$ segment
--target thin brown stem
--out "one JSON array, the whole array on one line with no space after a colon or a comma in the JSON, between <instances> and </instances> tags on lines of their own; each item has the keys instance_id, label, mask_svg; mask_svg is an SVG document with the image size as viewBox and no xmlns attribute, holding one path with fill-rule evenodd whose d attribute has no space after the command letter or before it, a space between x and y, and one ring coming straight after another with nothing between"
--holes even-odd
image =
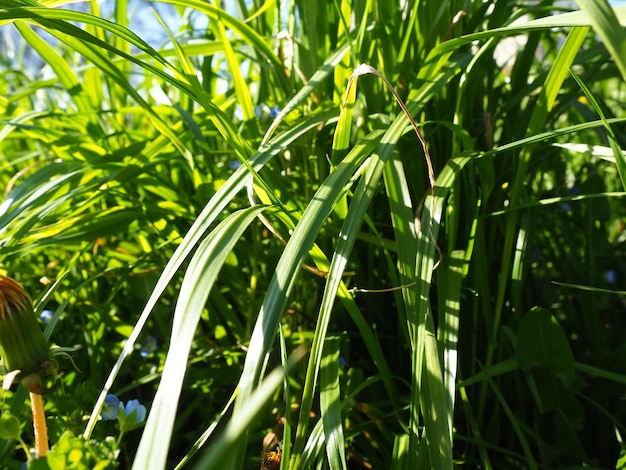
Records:
<instances>
[{"instance_id":1,"label":"thin brown stem","mask_svg":"<svg viewBox=\"0 0 626 470\"><path fill-rule=\"evenodd\" d=\"M36 456L37 458L42 457L47 455L49 450L48 437L42 395L30 392L30 396L32 408L35 443Z\"/></svg>"}]
</instances>

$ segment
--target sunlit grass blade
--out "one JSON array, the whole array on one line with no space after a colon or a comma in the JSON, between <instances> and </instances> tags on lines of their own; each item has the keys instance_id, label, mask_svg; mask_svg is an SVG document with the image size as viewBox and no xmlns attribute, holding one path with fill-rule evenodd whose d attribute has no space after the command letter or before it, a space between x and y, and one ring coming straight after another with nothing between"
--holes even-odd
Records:
<instances>
[{"instance_id":1,"label":"sunlit grass blade","mask_svg":"<svg viewBox=\"0 0 626 470\"><path fill-rule=\"evenodd\" d=\"M393 470L409 470L410 468L408 463L409 461L408 457L409 449L409 436L406 434L400 434L395 437L390 469Z\"/></svg>"},{"instance_id":2,"label":"sunlit grass blade","mask_svg":"<svg viewBox=\"0 0 626 470\"><path fill-rule=\"evenodd\" d=\"M576 81L583 91L589 102L600 117L607 133L609 143L623 187L626 188L626 158L615 133L609 124L605 115L601 107L586 84L576 74L572 72L572 76Z\"/></svg>"},{"instance_id":3,"label":"sunlit grass blade","mask_svg":"<svg viewBox=\"0 0 626 470\"><path fill-rule=\"evenodd\" d=\"M428 440L428 450L431 468L452 468L452 445L448 423L448 410L445 390L443 384L443 372L439 363L439 352L436 342L429 293L437 254L435 246L447 194L461 169L470 161L470 157L459 157L449 161L437 178L433 204L429 200L433 196L428 196L423 204L421 225L423 229L419 233L416 255L416 282L415 287L417 298L416 310L408 319L409 325L414 343L412 351L413 384L411 392L410 439L410 449L409 456L411 465L417 465L419 460L419 412L421 407L425 422L424 432ZM423 376L428 369L428 377Z\"/></svg>"},{"instance_id":4,"label":"sunlit grass blade","mask_svg":"<svg viewBox=\"0 0 626 470\"><path fill-rule=\"evenodd\" d=\"M166 461L183 381L187 367L187 360L200 316L215 281L227 256L248 226L264 208L259 206L233 213L212 231L205 241L201 243L191 260L182 283L174 317L170 346L162 374L161 383L157 391L133 465L135 469L152 468L165 468Z\"/></svg>"},{"instance_id":5,"label":"sunlit grass blade","mask_svg":"<svg viewBox=\"0 0 626 470\"><path fill-rule=\"evenodd\" d=\"M252 100L247 84L242 74L241 65L235 54L235 52L227 35L223 22L219 21L209 23L217 39L223 44L226 61L231 74L236 97L238 103L241 108L244 120L251 120L254 116L254 112ZM216 5L219 3L216 1Z\"/></svg>"},{"instance_id":6,"label":"sunlit grass blade","mask_svg":"<svg viewBox=\"0 0 626 470\"><path fill-rule=\"evenodd\" d=\"M269 127L264 136L262 141L262 145L267 144L278 127L287 115L303 103L324 80L333 72L335 67L342 59L349 50L348 45L343 45L331 54L326 60L320 69L316 71L310 79L308 83L303 86L287 103L279 113Z\"/></svg>"},{"instance_id":7,"label":"sunlit grass blade","mask_svg":"<svg viewBox=\"0 0 626 470\"><path fill-rule=\"evenodd\" d=\"M221 214L223 210L240 191L251 181L252 177L245 167L240 167L209 201L194 223L190 228L187 234L166 265L143 310L136 323L130 336L127 340L124 348L106 381L95 405L85 432L86 437L90 436L97 419L105 398L124 361L133 350L136 341L159 298L184 261L194 249L197 244L207 231ZM308 131L323 122L332 118L334 113L321 113L310 118L276 139L275 144L265 149L254 158L251 162L256 171L260 170L264 165L287 146Z\"/></svg>"},{"instance_id":8,"label":"sunlit grass blade","mask_svg":"<svg viewBox=\"0 0 626 470\"><path fill-rule=\"evenodd\" d=\"M289 96L291 91L291 86L284 70L284 66L276 56L274 52L265 39L244 22L230 15L222 9L200 0L162 0L166 3L169 3L202 12L213 20L218 22L225 27L230 28L254 48L255 52L270 64L273 72L277 80L281 94Z\"/></svg>"},{"instance_id":9,"label":"sunlit grass blade","mask_svg":"<svg viewBox=\"0 0 626 470\"><path fill-rule=\"evenodd\" d=\"M326 179L302 215L278 263L253 331L240 384L240 392L235 409L235 415L247 400L251 392L259 381L268 353L276 333L279 321L285 308L287 299L301 265L309 252L320 229L339 199L347 190L347 186L351 181L354 174L358 172L363 162L368 155L358 148L356 152L351 152Z\"/></svg>"},{"instance_id":10,"label":"sunlit grass blade","mask_svg":"<svg viewBox=\"0 0 626 470\"><path fill-rule=\"evenodd\" d=\"M342 412L340 404L339 368L339 350L340 338L327 336L324 341L324 353L320 370L320 410L322 417L325 438L328 463L331 468L340 469L346 469L346 463L343 432L342 427Z\"/></svg>"},{"instance_id":11,"label":"sunlit grass blade","mask_svg":"<svg viewBox=\"0 0 626 470\"><path fill-rule=\"evenodd\" d=\"M200 470L224 469L224 463L230 456L229 454L241 452L243 438L241 437L246 435L246 430L252 425L269 401L275 392L281 385L285 373L284 369L280 368L273 371L260 383L258 387L249 398L239 414L231 419L223 432L216 441L211 449L198 463L194 468ZM292 357L292 362L295 362L300 356Z\"/></svg>"},{"instance_id":12,"label":"sunlit grass blade","mask_svg":"<svg viewBox=\"0 0 626 470\"><path fill-rule=\"evenodd\" d=\"M444 376L443 378L448 407L447 412L449 431L453 432L456 391L458 356L459 324L461 297L461 293L465 252L460 249L450 253L449 258L445 259L441 266L441 270L437 273L439 282L446 287L445 292L439 296L440 310L443 314L443 319L440 323L438 330L438 341L442 352L441 356ZM452 440L452 434L449 439Z\"/></svg>"},{"instance_id":13,"label":"sunlit grass blade","mask_svg":"<svg viewBox=\"0 0 626 470\"><path fill-rule=\"evenodd\" d=\"M626 80L626 33L624 32L623 19L621 23L612 7L607 0L575 0L580 9L588 15L591 24L595 32L602 38L604 43L621 74L623 79ZM624 15L622 11L622 19Z\"/></svg>"},{"instance_id":14,"label":"sunlit grass blade","mask_svg":"<svg viewBox=\"0 0 626 470\"><path fill-rule=\"evenodd\" d=\"M41 57L46 57L47 62L53 69L59 80L70 96L72 96L77 106L77 110L82 113L91 114L93 110L87 97L86 91L81 85L80 81L64 58L61 57L49 43L45 41L28 26L24 23L17 21L15 27Z\"/></svg>"}]
</instances>

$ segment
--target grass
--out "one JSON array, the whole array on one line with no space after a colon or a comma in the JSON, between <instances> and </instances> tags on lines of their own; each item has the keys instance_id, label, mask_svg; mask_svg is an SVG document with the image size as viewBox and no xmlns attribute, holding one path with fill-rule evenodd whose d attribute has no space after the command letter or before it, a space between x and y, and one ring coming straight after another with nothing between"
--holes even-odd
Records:
<instances>
[{"instance_id":1,"label":"grass","mask_svg":"<svg viewBox=\"0 0 626 470\"><path fill-rule=\"evenodd\" d=\"M280 468L498 468L613 467L623 457L625 354L621 300L626 269L623 261L624 101L623 33L626 11L599 0L585 0L576 13L555 5L452 0L409 2L238 2L224 11L217 2L176 0L154 3L152 25L162 31L162 44L148 44L131 22L147 12L116 0L110 19L103 16L98 4L1 0L0 32L6 53L0 63L0 188L0 260L3 271L20 280L36 300L36 309L54 312L45 332L55 344L83 348L61 364L62 374L46 400L52 459L33 461L31 468L66 468L73 448L84 452L76 468L252 468L280 455ZM109 392L126 402L137 397L148 409L147 421L138 431L98 418ZM3 435L2 466L18 469L26 457L12 435ZM28 421L26 395L19 389L5 392L3 411ZM524 38L509 65L502 65L499 47L510 37ZM181 17L178 31L168 19Z\"/></svg>"}]
</instances>

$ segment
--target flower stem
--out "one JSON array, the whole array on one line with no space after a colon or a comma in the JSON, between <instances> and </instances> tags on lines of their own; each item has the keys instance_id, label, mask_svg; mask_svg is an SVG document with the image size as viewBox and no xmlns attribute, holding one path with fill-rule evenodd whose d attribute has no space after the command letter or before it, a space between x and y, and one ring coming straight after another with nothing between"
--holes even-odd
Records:
<instances>
[{"instance_id":1,"label":"flower stem","mask_svg":"<svg viewBox=\"0 0 626 470\"><path fill-rule=\"evenodd\" d=\"M47 455L49 450L48 443L48 437L42 395L30 392L30 396L32 408L36 456L37 458L42 457Z\"/></svg>"}]
</instances>

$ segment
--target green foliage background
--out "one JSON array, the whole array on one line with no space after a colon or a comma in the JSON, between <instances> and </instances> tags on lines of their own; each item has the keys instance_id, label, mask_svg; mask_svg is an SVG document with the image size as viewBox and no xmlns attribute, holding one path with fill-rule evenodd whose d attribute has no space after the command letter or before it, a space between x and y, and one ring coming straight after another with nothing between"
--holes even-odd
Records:
<instances>
[{"instance_id":1,"label":"green foliage background","mask_svg":"<svg viewBox=\"0 0 626 470\"><path fill-rule=\"evenodd\" d=\"M45 334L59 346L83 345L46 401L51 441L83 452L75 468L93 468L94 459L105 463L114 424L97 420L106 393L141 400L150 410L144 430L124 434L116 461L121 468L254 468L263 466L263 438L273 432L282 443L282 468L609 468L624 461L626 354L624 305L624 217L625 147L626 7L611 8L605 0L580 0L577 13L551 2L440 0L377 2L362 0L230 2L226 10L217 1L173 0L152 3L154 19L169 40L150 46L130 21L141 13L125 0L116 0L111 18L101 14L99 2L0 0L0 31L4 53L0 59L0 262L4 272L19 279L37 300L37 309L55 312ZM6 393L3 406L22 418L22 437L30 443L26 398L20 390ZM26 458L10 439L1 446L3 467L18 468ZM426 139L427 154L385 79L395 90ZM165 10L182 18L176 31L158 15ZM142 343L156 340L157 350L142 354ZM437 178L433 189L429 186L428 159Z\"/></svg>"}]
</instances>

